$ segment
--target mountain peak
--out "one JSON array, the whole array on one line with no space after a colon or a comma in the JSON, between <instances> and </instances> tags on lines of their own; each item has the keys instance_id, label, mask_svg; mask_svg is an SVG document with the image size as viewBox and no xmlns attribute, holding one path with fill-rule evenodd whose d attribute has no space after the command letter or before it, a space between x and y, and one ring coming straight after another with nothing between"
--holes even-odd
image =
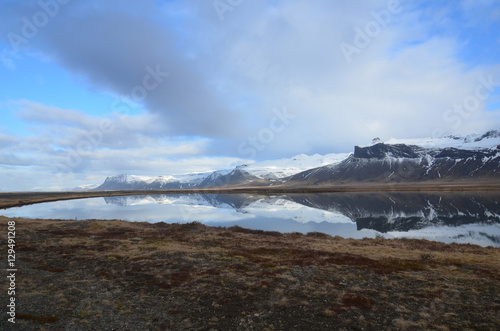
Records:
<instances>
[{"instance_id":1,"label":"mountain peak","mask_svg":"<svg viewBox=\"0 0 500 331\"><path fill-rule=\"evenodd\" d=\"M475 142L478 142L483 140L484 139L496 138L500 138L500 132L496 130L491 130L487 132L480 137L475 139Z\"/></svg>"},{"instance_id":2,"label":"mountain peak","mask_svg":"<svg viewBox=\"0 0 500 331\"><path fill-rule=\"evenodd\" d=\"M105 182L117 182L121 183L129 181L128 180L128 175L126 174L118 174L120 175L111 176L106 178Z\"/></svg>"}]
</instances>

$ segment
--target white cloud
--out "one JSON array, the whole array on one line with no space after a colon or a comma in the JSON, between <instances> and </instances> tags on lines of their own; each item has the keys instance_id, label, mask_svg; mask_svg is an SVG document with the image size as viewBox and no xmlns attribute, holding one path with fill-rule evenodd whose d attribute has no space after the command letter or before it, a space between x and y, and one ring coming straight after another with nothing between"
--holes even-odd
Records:
<instances>
[{"instance_id":1,"label":"white cloud","mask_svg":"<svg viewBox=\"0 0 500 331\"><path fill-rule=\"evenodd\" d=\"M208 157L203 155L210 140L203 138L195 138L171 137L163 135L155 115L126 115L113 114L108 117L89 116L80 111L56 108L25 100L16 103L20 108L19 117L32 125L30 136L22 138L7 134L0 134L0 169L8 169L9 176L3 180L1 190L6 190L10 187L14 187L18 190L32 190L35 186L55 189L70 188L86 184L86 180L92 179L94 183L100 183L108 176L120 173L138 174L152 176L175 174L190 172L205 172L237 165L247 160L231 157Z\"/></svg>"}]
</instances>

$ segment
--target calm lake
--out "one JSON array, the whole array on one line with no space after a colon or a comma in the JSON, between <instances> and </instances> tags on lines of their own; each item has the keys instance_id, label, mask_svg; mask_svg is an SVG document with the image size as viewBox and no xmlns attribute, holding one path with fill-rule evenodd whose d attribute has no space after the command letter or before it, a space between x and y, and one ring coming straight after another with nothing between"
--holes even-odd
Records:
<instances>
[{"instance_id":1,"label":"calm lake","mask_svg":"<svg viewBox=\"0 0 500 331\"><path fill-rule=\"evenodd\" d=\"M412 193L345 193L291 194L276 196L237 194L220 194L162 195L98 198L46 203L4 210L0 210L0 215L11 217L22 217L56 219L121 219L131 221L182 223L196 221L212 226L229 226L238 225L245 228L287 232L299 232L304 233L316 231L348 238L361 238L381 235L387 238L403 237L420 238L445 242L470 243L486 246L500 246L500 193L464 193L449 193L420 194Z\"/></svg>"}]
</instances>

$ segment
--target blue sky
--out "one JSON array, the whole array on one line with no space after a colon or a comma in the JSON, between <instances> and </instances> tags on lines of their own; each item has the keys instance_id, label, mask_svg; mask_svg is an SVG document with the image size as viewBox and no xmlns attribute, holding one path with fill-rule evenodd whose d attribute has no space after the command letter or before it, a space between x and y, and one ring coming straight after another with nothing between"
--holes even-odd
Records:
<instances>
[{"instance_id":1,"label":"blue sky","mask_svg":"<svg viewBox=\"0 0 500 331\"><path fill-rule=\"evenodd\" d=\"M480 133L490 129L500 129L500 0L412 1L383 1L279 0L203 1L199 0L93 1L56 0L24 1L0 0L0 191L44 189L51 190L101 182L108 176L123 173L154 176L215 170L257 160L291 157L298 154L350 152L355 144L368 144L372 138L411 138L455 134Z\"/></svg>"}]
</instances>

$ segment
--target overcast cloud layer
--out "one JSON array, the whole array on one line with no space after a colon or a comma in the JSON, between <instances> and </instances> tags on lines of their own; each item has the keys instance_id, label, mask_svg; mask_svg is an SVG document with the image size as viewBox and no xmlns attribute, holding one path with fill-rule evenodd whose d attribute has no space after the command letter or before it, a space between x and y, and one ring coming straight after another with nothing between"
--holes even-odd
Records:
<instances>
[{"instance_id":1,"label":"overcast cloud layer","mask_svg":"<svg viewBox=\"0 0 500 331\"><path fill-rule=\"evenodd\" d=\"M142 175L160 175L213 170L256 160L290 157L302 153L308 154L352 151L354 145L369 143L372 138L409 138L475 133L499 128L500 46L500 2L496 0L428 1L234 0L110 1L16 1L2 0L0 15L0 89L0 106L4 119L0 124L0 190L59 189L89 183L99 183L107 176L122 173ZM67 74L71 83L59 83L69 101L62 102L62 96L51 87L38 82L50 79L51 72ZM90 106L94 97L109 100L108 106L99 108Z\"/></svg>"}]
</instances>

